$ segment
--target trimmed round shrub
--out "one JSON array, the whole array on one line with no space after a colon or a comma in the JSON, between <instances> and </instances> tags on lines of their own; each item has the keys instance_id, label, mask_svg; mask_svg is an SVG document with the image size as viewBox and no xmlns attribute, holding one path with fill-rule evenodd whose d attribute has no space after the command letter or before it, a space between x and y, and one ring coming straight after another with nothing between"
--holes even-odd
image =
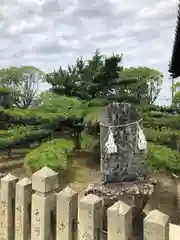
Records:
<instances>
[{"instance_id":1,"label":"trimmed round shrub","mask_svg":"<svg viewBox=\"0 0 180 240\"><path fill-rule=\"evenodd\" d=\"M74 148L74 144L73 141L66 139L54 139L54 140L43 143L40 147L36 148L26 155L25 160L25 166L31 170L32 171L36 171L45 166L47 166L51 168L56 171L58 171L67 170L68 164L68 155L73 152Z\"/></svg>"}]
</instances>

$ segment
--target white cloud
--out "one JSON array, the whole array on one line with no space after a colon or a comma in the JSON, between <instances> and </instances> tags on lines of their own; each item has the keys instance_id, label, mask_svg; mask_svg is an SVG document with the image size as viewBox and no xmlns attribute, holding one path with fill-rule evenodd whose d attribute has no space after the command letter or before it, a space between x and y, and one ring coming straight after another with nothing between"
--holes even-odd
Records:
<instances>
[{"instance_id":1,"label":"white cloud","mask_svg":"<svg viewBox=\"0 0 180 240\"><path fill-rule=\"evenodd\" d=\"M120 0L90 0L68 0L64 1L58 0L5 0L0 2L0 29L1 33L0 42L0 50L1 58L0 67L17 66L28 64L33 65L47 71L57 69L60 65L67 66L68 63L72 64L79 56L89 57L96 49L100 49L104 54L111 54L112 52L123 53L124 57L123 62L125 67L142 65L157 68L164 73L165 77L161 94L161 99L165 96L170 98L170 80L168 80L168 64L171 58L176 22L178 0Z\"/></svg>"}]
</instances>

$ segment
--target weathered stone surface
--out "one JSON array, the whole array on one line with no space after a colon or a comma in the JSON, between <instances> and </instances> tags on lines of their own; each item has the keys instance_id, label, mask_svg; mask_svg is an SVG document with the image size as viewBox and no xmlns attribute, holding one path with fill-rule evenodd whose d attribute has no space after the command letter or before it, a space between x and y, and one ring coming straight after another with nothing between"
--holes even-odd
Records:
<instances>
[{"instance_id":1,"label":"weathered stone surface","mask_svg":"<svg viewBox=\"0 0 180 240\"><path fill-rule=\"evenodd\" d=\"M54 215L56 208L56 197L55 190L58 186L58 173L54 172L54 171L47 167L45 167L33 174L32 179L32 183L33 189L37 191L32 195L31 221L31 239L36 240L50 240L54 239L54 235L55 229L52 229L52 216Z\"/></svg>"},{"instance_id":2,"label":"weathered stone surface","mask_svg":"<svg viewBox=\"0 0 180 240\"><path fill-rule=\"evenodd\" d=\"M24 178L17 182L16 186L15 211L15 240L27 240L27 237L30 233L30 211L29 213L30 208L29 207L31 203L32 189L32 183L29 178Z\"/></svg>"},{"instance_id":3,"label":"weathered stone surface","mask_svg":"<svg viewBox=\"0 0 180 240\"><path fill-rule=\"evenodd\" d=\"M56 239L59 240L63 239L66 240L76 240L77 238L77 220L78 200L78 194L73 190L69 187L67 186L66 188L57 194L57 198L56 203L57 203L56 216Z\"/></svg>"},{"instance_id":4,"label":"weathered stone surface","mask_svg":"<svg viewBox=\"0 0 180 240\"><path fill-rule=\"evenodd\" d=\"M79 220L78 229L78 240L86 240L84 239L92 240L99 239L100 229L102 229L102 199L95 195L91 194L89 194L89 195L82 198L79 203L79 209L78 216Z\"/></svg>"},{"instance_id":5,"label":"weathered stone surface","mask_svg":"<svg viewBox=\"0 0 180 240\"><path fill-rule=\"evenodd\" d=\"M15 197L15 186L18 179L10 173L1 179L0 199L0 239L5 240L9 240L14 239L14 216L13 211L14 205L13 205Z\"/></svg>"},{"instance_id":6,"label":"weathered stone surface","mask_svg":"<svg viewBox=\"0 0 180 240\"><path fill-rule=\"evenodd\" d=\"M141 163L145 156L146 149L142 150L138 149L138 135L139 125L142 130L142 124L139 120L138 114L135 108L131 104L127 103L112 103L103 109L100 120L100 133L101 155L101 170L102 178L104 182L110 182L131 181L135 180L143 176L143 169ZM107 150L106 144L109 138L110 131L111 133L112 131L115 144L117 148L117 152L108 153Z\"/></svg>"},{"instance_id":7,"label":"weathered stone surface","mask_svg":"<svg viewBox=\"0 0 180 240\"><path fill-rule=\"evenodd\" d=\"M116 240L120 239L123 240L127 240L132 239L132 207L124 203L125 202L118 201L108 209L107 213L108 225L108 240Z\"/></svg>"},{"instance_id":8,"label":"weathered stone surface","mask_svg":"<svg viewBox=\"0 0 180 240\"><path fill-rule=\"evenodd\" d=\"M164 240L169 240L169 216L163 213L156 209L156 210L151 211L146 217L144 220L144 239L149 240L159 239Z\"/></svg>"},{"instance_id":9,"label":"weathered stone surface","mask_svg":"<svg viewBox=\"0 0 180 240\"><path fill-rule=\"evenodd\" d=\"M52 191L54 189L58 188L59 184L58 173L55 172L51 169L48 167L46 166L41 169L33 174L32 177L32 187L35 191L44 192L46 193Z\"/></svg>"},{"instance_id":10,"label":"weathered stone surface","mask_svg":"<svg viewBox=\"0 0 180 240\"><path fill-rule=\"evenodd\" d=\"M153 193L154 187L152 184L145 182L139 182L137 183L128 183L124 184L118 183L110 183L105 185L99 184L89 184L89 185L85 190L85 195L92 194L94 194L100 197L103 197L104 200L109 199L115 201L121 200L123 196L128 198L128 196L132 198L137 197L144 199L145 196L148 196L147 197Z\"/></svg>"}]
</instances>

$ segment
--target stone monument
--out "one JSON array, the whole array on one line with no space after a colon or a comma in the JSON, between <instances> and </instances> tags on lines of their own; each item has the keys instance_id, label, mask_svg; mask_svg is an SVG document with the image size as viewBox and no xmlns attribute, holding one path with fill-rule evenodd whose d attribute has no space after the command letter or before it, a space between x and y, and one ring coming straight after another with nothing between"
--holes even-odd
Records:
<instances>
[{"instance_id":1,"label":"stone monument","mask_svg":"<svg viewBox=\"0 0 180 240\"><path fill-rule=\"evenodd\" d=\"M139 118L138 114L134 106L128 103L112 103L102 109L102 113L100 119L100 136L101 158L101 173L102 179L104 183L117 182L121 182L134 181L139 179L143 177L144 172L143 171L142 162L145 158L146 150L146 140L142 128L142 122Z\"/></svg>"},{"instance_id":2,"label":"stone monument","mask_svg":"<svg viewBox=\"0 0 180 240\"><path fill-rule=\"evenodd\" d=\"M154 191L154 186L156 183L145 177L142 161L145 160L147 144L142 127L142 119L139 118L138 113L135 107L128 103L112 103L103 108L100 118L100 139L101 165L100 170L102 181L98 183L90 184L86 190L85 195L92 193L103 198L104 206L107 207L119 200L120 200L134 207L134 212L139 212L143 209L147 202L149 197Z\"/></svg>"}]
</instances>

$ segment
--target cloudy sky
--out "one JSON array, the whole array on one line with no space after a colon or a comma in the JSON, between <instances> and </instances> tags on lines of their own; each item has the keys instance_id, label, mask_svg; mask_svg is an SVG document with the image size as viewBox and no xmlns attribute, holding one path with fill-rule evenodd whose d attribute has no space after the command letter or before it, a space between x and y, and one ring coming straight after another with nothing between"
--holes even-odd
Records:
<instances>
[{"instance_id":1,"label":"cloudy sky","mask_svg":"<svg viewBox=\"0 0 180 240\"><path fill-rule=\"evenodd\" d=\"M167 103L167 99L170 98L170 80L168 80L168 64L171 57L176 21L178 0L64 0L0 0L0 53L1 59L0 64L0 68L12 66L31 65L38 67L45 71L50 71L54 69L58 69L59 65L66 67L68 63L72 64L78 56L83 56L87 58L97 49L106 54L117 53L123 53L124 57L123 62L125 67L142 65L157 68L164 73L164 83L160 98L158 103ZM43 90L47 86L42 86Z\"/></svg>"}]
</instances>

